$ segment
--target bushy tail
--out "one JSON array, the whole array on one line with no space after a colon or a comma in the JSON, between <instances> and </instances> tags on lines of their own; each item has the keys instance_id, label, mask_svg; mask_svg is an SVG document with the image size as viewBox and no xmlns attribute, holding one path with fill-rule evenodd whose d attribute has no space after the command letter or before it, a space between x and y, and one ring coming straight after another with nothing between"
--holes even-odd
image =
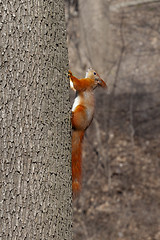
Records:
<instances>
[{"instance_id":1,"label":"bushy tail","mask_svg":"<svg viewBox=\"0 0 160 240\"><path fill-rule=\"evenodd\" d=\"M81 185L82 169L82 144L84 133L84 131L77 130L73 130L72 133L72 185L73 197L75 197L79 193L81 189Z\"/></svg>"}]
</instances>

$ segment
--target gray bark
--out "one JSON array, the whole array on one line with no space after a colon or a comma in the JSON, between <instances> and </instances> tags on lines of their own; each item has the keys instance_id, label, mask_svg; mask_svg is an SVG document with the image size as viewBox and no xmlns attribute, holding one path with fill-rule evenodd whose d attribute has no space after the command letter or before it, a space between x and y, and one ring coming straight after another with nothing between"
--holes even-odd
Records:
<instances>
[{"instance_id":1,"label":"gray bark","mask_svg":"<svg viewBox=\"0 0 160 240\"><path fill-rule=\"evenodd\" d=\"M63 0L45 1L41 0L29 1L13 1L7 0L1 2L2 12L1 35L2 42L1 51L2 63L1 67L0 108L0 127L1 145L0 150L1 166L0 170L1 182L1 190L0 195L1 199L0 214L1 222L0 239L6 240L15 239L25 239L29 240L34 239L72 239L71 226L72 226L71 189L71 163L70 144L71 140L70 127L70 114L69 85L67 77L67 67L68 65L64 13L64 5Z\"/></svg>"}]
</instances>

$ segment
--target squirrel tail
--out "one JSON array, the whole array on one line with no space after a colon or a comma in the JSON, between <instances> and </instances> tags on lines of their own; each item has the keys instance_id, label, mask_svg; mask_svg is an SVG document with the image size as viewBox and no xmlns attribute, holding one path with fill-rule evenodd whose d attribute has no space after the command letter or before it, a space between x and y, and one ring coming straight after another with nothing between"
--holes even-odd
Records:
<instances>
[{"instance_id":1,"label":"squirrel tail","mask_svg":"<svg viewBox=\"0 0 160 240\"><path fill-rule=\"evenodd\" d=\"M74 130L73 128L72 135L72 185L73 197L76 196L77 196L81 189L81 185L82 169L82 144L84 135L84 131L80 130Z\"/></svg>"}]
</instances>

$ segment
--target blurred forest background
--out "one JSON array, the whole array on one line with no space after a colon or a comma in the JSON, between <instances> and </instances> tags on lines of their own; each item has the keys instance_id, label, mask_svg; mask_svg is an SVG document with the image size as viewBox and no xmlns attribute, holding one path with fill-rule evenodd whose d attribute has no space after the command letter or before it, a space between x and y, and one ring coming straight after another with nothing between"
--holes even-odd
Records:
<instances>
[{"instance_id":1,"label":"blurred forest background","mask_svg":"<svg viewBox=\"0 0 160 240\"><path fill-rule=\"evenodd\" d=\"M160 240L160 1L150 0L66 0L66 20L67 26L70 69L79 78L83 78L88 67L93 67L108 85L108 90L96 89L96 106L95 117L92 124L86 133L84 141L83 158L83 185L81 194L74 202L74 240Z\"/></svg>"}]
</instances>

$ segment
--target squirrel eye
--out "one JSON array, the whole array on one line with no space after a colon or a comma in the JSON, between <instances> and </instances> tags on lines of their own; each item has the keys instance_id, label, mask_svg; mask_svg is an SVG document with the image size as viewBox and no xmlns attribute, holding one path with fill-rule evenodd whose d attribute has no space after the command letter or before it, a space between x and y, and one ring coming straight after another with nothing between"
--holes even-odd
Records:
<instances>
[{"instance_id":1,"label":"squirrel eye","mask_svg":"<svg viewBox=\"0 0 160 240\"><path fill-rule=\"evenodd\" d=\"M94 72L94 75L96 75L96 72Z\"/></svg>"}]
</instances>

